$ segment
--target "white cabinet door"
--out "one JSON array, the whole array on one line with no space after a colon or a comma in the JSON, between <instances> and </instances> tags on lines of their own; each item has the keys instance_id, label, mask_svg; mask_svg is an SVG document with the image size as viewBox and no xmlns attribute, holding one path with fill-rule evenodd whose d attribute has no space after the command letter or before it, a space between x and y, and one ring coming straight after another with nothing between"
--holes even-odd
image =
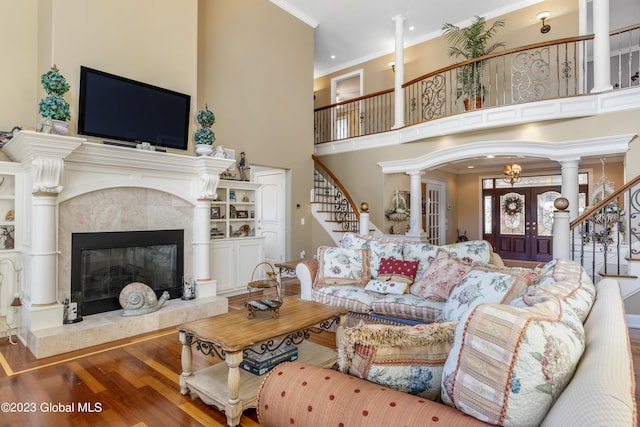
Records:
<instances>
[{"instance_id":1,"label":"white cabinet door","mask_svg":"<svg viewBox=\"0 0 640 427\"><path fill-rule=\"evenodd\" d=\"M247 292L247 285L252 278L254 268L264 260L263 238L239 238L237 239L221 239L211 242L211 248L210 253L211 257L212 277L216 282L217 293L226 295L237 294ZM256 275L260 272L265 270L257 270Z\"/></svg>"},{"instance_id":2,"label":"white cabinet door","mask_svg":"<svg viewBox=\"0 0 640 427\"><path fill-rule=\"evenodd\" d=\"M237 277L236 281L238 289L246 289L247 285L252 279L253 272L256 266L264 260L264 253L262 245L262 239L237 241ZM264 270L256 269L256 279L262 277L258 274Z\"/></svg>"},{"instance_id":3,"label":"white cabinet door","mask_svg":"<svg viewBox=\"0 0 640 427\"><path fill-rule=\"evenodd\" d=\"M212 242L210 251L211 261L212 277L216 282L217 293L225 293L233 290L235 279L234 245L233 241L223 240Z\"/></svg>"}]
</instances>

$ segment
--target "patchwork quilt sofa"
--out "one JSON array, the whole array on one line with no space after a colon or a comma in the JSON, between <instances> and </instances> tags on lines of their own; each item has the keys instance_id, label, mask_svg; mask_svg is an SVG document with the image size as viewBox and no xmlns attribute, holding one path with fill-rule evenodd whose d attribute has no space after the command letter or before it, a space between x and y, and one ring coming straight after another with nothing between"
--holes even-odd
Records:
<instances>
[{"instance_id":1,"label":"patchwork quilt sofa","mask_svg":"<svg viewBox=\"0 0 640 427\"><path fill-rule=\"evenodd\" d=\"M436 246L420 242L373 238L348 232L343 235L339 247L319 247L316 258L299 263L296 268L296 273L301 285L301 298L347 309L350 313L347 326L351 326L363 318L369 323L376 321L389 324L401 324L426 323L453 318L467 306L463 301L471 291L483 293L473 300L480 298L485 302L500 302L505 299L510 299L527 286L528 271L513 269L507 271L500 256L494 252L491 245L485 241L469 241L443 246ZM495 278L501 268L503 283L497 283L494 287L476 286L488 276ZM459 287L455 293L450 292L472 270L474 276L466 277L468 287Z\"/></svg>"},{"instance_id":2,"label":"patchwork quilt sofa","mask_svg":"<svg viewBox=\"0 0 640 427\"><path fill-rule=\"evenodd\" d=\"M595 285L580 265L569 260L554 260L537 269L509 269L475 259L464 272L456 270L464 261L442 263L452 274L434 277L431 267L439 259L448 259L439 248L431 249L432 254L402 293L378 292L377 299L423 293L423 299L439 303L421 324L397 326L362 322L346 329L338 347L339 372L298 362L281 364L266 376L258 396L258 416L261 424L267 426L297 425L302 426L331 425L475 426L479 425L528 426L637 426L634 376L625 315L618 282L607 278ZM351 269L351 281L334 282L345 270L319 270L310 296L316 300L344 304L342 299L362 291L353 290L333 300L321 294L325 286L367 287L378 286L377 291L387 290L370 281L400 282L410 266L381 267L386 254L362 276ZM469 246L447 248L456 255L485 252L471 249L483 243L469 242ZM425 275L443 283L428 288L426 283L411 289ZM396 260L413 262L410 251L403 247ZM360 241L363 258L378 247L365 244ZM418 309L392 313L418 318ZM319 251L318 264L327 263L326 250ZM342 267L348 260L335 258L332 262ZM359 264L366 270L367 261L350 260ZM376 310L375 302L370 302L370 310Z\"/></svg>"}]
</instances>

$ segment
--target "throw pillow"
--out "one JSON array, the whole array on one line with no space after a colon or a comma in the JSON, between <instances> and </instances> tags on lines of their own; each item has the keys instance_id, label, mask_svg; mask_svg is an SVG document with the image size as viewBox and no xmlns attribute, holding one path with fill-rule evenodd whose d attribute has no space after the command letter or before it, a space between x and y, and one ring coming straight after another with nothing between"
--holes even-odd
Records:
<instances>
[{"instance_id":1,"label":"throw pillow","mask_svg":"<svg viewBox=\"0 0 640 427\"><path fill-rule=\"evenodd\" d=\"M435 258L424 271L421 277L417 278L415 282L410 288L410 292L415 295L424 298L428 298L442 301L447 300L451 291L471 268L472 264L452 256L447 250L439 249Z\"/></svg>"},{"instance_id":2,"label":"throw pillow","mask_svg":"<svg viewBox=\"0 0 640 427\"><path fill-rule=\"evenodd\" d=\"M557 398L571 379L585 348L585 335L582 323L575 313L564 302L553 296L547 295L528 308L518 308L503 304L482 304L467 312L459 322L455 335L454 345L444 366L441 398L444 403L480 420L495 425L521 427L539 425Z\"/></svg>"},{"instance_id":3,"label":"throw pillow","mask_svg":"<svg viewBox=\"0 0 640 427\"><path fill-rule=\"evenodd\" d=\"M320 246L317 253L319 269L315 285L316 288L329 285L352 285L365 286L370 279L369 264L369 249L351 249L334 247Z\"/></svg>"},{"instance_id":4,"label":"throw pillow","mask_svg":"<svg viewBox=\"0 0 640 427\"><path fill-rule=\"evenodd\" d=\"M394 259L382 258L378 272L378 279L383 281L387 280L404 281L410 284L414 281L419 261L405 261Z\"/></svg>"},{"instance_id":5,"label":"throw pillow","mask_svg":"<svg viewBox=\"0 0 640 427\"><path fill-rule=\"evenodd\" d=\"M442 369L453 343L454 334L456 327L456 323L443 323L423 324L411 326L367 325L362 323L355 328L346 328L338 349L338 362L340 370L381 385L433 400L439 398Z\"/></svg>"},{"instance_id":6,"label":"throw pillow","mask_svg":"<svg viewBox=\"0 0 640 427\"><path fill-rule=\"evenodd\" d=\"M442 321L458 321L468 309L484 303L507 303L514 299L524 292L531 283L537 280L538 274L533 269L498 267L487 265L474 265L467 273L452 290L443 308L442 315Z\"/></svg>"},{"instance_id":7,"label":"throw pillow","mask_svg":"<svg viewBox=\"0 0 640 427\"><path fill-rule=\"evenodd\" d=\"M405 294L409 287L409 283L405 281L398 281L390 279L383 280L377 279L371 279L365 287L365 290L379 293L384 294Z\"/></svg>"}]
</instances>

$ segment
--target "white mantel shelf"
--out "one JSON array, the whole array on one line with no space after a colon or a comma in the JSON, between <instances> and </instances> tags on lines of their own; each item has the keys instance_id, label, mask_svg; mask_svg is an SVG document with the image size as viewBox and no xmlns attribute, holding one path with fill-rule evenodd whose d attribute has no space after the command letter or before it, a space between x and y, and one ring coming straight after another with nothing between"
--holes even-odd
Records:
<instances>
[{"instance_id":1,"label":"white mantel shelf","mask_svg":"<svg viewBox=\"0 0 640 427\"><path fill-rule=\"evenodd\" d=\"M233 165L236 161L232 159L185 155L158 151L140 150L124 147L90 142L83 138L40 133L32 131L21 131L18 135L10 140L2 149L13 161L23 163L32 161L38 157L59 158L71 163L79 163L103 167L122 168L138 171L153 171L167 173L180 173L213 174L218 175Z\"/></svg>"}]
</instances>

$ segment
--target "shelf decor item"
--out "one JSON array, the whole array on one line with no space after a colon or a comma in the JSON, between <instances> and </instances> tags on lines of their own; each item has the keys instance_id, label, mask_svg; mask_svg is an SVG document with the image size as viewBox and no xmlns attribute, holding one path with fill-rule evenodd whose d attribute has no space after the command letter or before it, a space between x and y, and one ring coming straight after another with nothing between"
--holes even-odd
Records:
<instances>
[{"instance_id":1,"label":"shelf decor item","mask_svg":"<svg viewBox=\"0 0 640 427\"><path fill-rule=\"evenodd\" d=\"M70 87L66 80L61 74L56 65L54 64L51 70L41 76L41 83L48 96L42 99L39 104L39 113L43 118L38 126L38 130L47 133L54 133L63 135L67 133L69 125L67 121L70 119L70 111L68 102L63 99L63 95L68 92Z\"/></svg>"},{"instance_id":2,"label":"shelf decor item","mask_svg":"<svg viewBox=\"0 0 640 427\"><path fill-rule=\"evenodd\" d=\"M213 148L212 146L215 141L215 133L210 128L215 122L215 115L205 104L205 109L198 110L196 117L197 121L202 127L196 131L194 141L196 145L196 153L205 156L213 153Z\"/></svg>"},{"instance_id":3,"label":"shelf decor item","mask_svg":"<svg viewBox=\"0 0 640 427\"><path fill-rule=\"evenodd\" d=\"M466 61L487 55L506 45L504 42L489 44L490 40L505 23L503 19L496 20L490 27L486 28L486 21L484 17L476 16L473 22L468 27L462 28L446 22L442 28L443 35L449 46L448 55ZM483 80L484 62L474 62L457 68L458 87L456 92L458 98L463 97L466 109L473 108L481 108L486 90L482 82Z\"/></svg>"},{"instance_id":4,"label":"shelf decor item","mask_svg":"<svg viewBox=\"0 0 640 427\"><path fill-rule=\"evenodd\" d=\"M273 318L279 317L279 309L282 303L280 284L273 265L267 262L261 262L254 267L251 280L247 285L248 295L244 305L248 311L248 318L254 318L257 312L270 312ZM262 267L264 270L264 277L258 279L256 275ZM268 290L275 290L275 296L272 291L269 295Z\"/></svg>"}]
</instances>

